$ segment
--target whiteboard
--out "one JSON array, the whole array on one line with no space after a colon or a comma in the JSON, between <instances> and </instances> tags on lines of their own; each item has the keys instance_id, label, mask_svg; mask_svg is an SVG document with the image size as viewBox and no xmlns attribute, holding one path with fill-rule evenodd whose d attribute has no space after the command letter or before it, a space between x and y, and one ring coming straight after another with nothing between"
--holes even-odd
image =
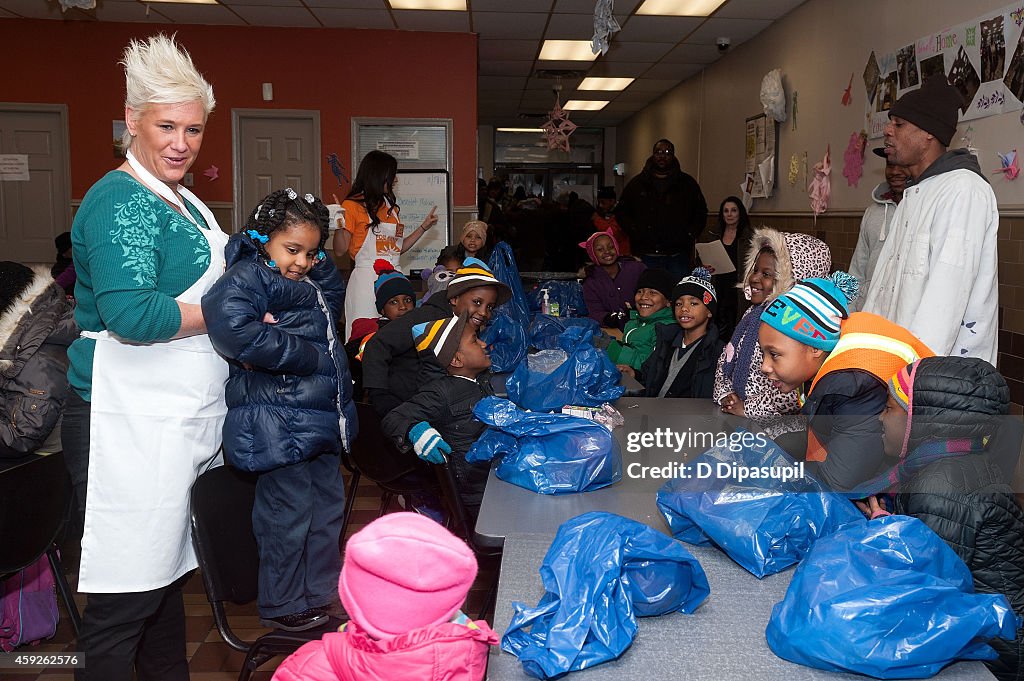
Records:
<instances>
[{"instance_id":1,"label":"whiteboard","mask_svg":"<svg viewBox=\"0 0 1024 681\"><path fill-rule=\"evenodd\" d=\"M444 170L403 170L398 172L394 191L400 211L400 219L407 235L417 229L435 205L438 223L421 237L411 249L401 255L400 268L407 273L416 270L433 268L441 250L450 243L451 204L450 181L449 173Z\"/></svg>"}]
</instances>

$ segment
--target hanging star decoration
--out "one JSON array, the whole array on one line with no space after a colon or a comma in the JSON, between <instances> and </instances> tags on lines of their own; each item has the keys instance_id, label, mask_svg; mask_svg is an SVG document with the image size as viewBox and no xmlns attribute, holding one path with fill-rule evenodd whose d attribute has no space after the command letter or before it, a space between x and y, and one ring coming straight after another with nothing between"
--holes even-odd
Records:
<instances>
[{"instance_id":1,"label":"hanging star decoration","mask_svg":"<svg viewBox=\"0 0 1024 681\"><path fill-rule=\"evenodd\" d=\"M219 169L216 165L212 165L203 171L203 175L207 177L209 181L213 181L219 178Z\"/></svg>"},{"instance_id":2,"label":"hanging star decoration","mask_svg":"<svg viewBox=\"0 0 1024 681\"><path fill-rule=\"evenodd\" d=\"M1005 153L998 153L1002 167L993 172L998 173L1002 172L1007 180L1013 180L1017 178L1020 172L1016 149Z\"/></svg>"},{"instance_id":3,"label":"hanging star decoration","mask_svg":"<svg viewBox=\"0 0 1024 681\"><path fill-rule=\"evenodd\" d=\"M542 126L549 150L560 150L570 152L569 137L578 127L568 118L569 114L563 110L557 97L554 108L549 114L549 118Z\"/></svg>"},{"instance_id":4,"label":"hanging star decoration","mask_svg":"<svg viewBox=\"0 0 1024 681\"><path fill-rule=\"evenodd\" d=\"M850 106L852 99L852 85L854 76L855 75L851 73L850 81L847 87L844 91L841 102L843 106Z\"/></svg>"},{"instance_id":5,"label":"hanging star decoration","mask_svg":"<svg viewBox=\"0 0 1024 681\"><path fill-rule=\"evenodd\" d=\"M346 170L336 153L330 153L327 158L328 163L332 173L337 178L339 188L350 181L346 174Z\"/></svg>"}]
</instances>

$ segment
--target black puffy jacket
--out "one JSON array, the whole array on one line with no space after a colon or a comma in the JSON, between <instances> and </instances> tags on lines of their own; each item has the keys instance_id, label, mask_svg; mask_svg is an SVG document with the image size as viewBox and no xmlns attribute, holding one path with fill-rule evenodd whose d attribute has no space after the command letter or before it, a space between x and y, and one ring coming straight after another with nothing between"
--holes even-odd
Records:
<instances>
[{"instance_id":1,"label":"black puffy jacket","mask_svg":"<svg viewBox=\"0 0 1024 681\"><path fill-rule=\"evenodd\" d=\"M337 453L343 442L347 446L357 434L357 418L352 397L352 381L335 322L343 309L345 285L330 258L316 264L303 281L292 281L265 266L249 236L235 233L226 247L227 270L201 301L210 337L216 349L232 362L226 389L228 412L224 428L224 452L229 462L242 470L262 471L309 459L321 453ZM274 324L262 322L267 311L278 320ZM340 420L346 432L341 432Z\"/></svg>"},{"instance_id":2,"label":"black puffy jacket","mask_svg":"<svg viewBox=\"0 0 1024 681\"><path fill-rule=\"evenodd\" d=\"M978 592L1004 594L1017 614L1024 615L1024 512L999 467L994 464L988 451L958 456L952 455L929 465L908 481L901 483L895 506L896 513L918 517L949 544L970 569ZM914 379L912 396L911 447L927 440L960 438L991 434L995 423L990 416L1006 413L1008 402L1008 389L1005 382L986 361L974 358L935 357L921 360ZM987 665L1001 681L1024 679L1024 630L1019 630L1014 642L997 639L992 642L1000 657Z\"/></svg>"}]
</instances>

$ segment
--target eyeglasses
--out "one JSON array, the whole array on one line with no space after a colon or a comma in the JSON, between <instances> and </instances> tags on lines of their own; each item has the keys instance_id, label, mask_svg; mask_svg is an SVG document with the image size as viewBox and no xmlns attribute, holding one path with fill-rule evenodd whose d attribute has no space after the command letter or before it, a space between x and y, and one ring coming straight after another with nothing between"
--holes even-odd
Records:
<instances>
[{"instance_id":1,"label":"eyeglasses","mask_svg":"<svg viewBox=\"0 0 1024 681\"><path fill-rule=\"evenodd\" d=\"M674 151L670 149L660 149L654 151L654 155L670 156L674 155Z\"/></svg>"}]
</instances>

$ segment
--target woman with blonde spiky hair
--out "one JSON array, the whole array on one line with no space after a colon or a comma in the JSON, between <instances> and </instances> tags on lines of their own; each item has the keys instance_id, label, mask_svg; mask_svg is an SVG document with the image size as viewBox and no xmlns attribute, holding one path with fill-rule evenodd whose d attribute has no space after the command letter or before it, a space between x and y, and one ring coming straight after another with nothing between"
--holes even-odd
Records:
<instances>
[{"instance_id":1,"label":"woman with blonde spiky hair","mask_svg":"<svg viewBox=\"0 0 1024 681\"><path fill-rule=\"evenodd\" d=\"M80 679L125 680L188 681L182 583L197 565L189 535L188 491L200 472L219 464L228 367L210 343L199 300L224 270L224 248L227 238L204 203L179 184L199 154L208 116L215 104L212 89L174 38L159 35L129 43L121 61L126 77L124 163L100 179L86 194L72 227L73 258L78 275L76 320L82 332L69 350L71 386L63 426L65 452L84 522L79 590L88 595L79 642L89 661Z\"/></svg>"}]
</instances>

